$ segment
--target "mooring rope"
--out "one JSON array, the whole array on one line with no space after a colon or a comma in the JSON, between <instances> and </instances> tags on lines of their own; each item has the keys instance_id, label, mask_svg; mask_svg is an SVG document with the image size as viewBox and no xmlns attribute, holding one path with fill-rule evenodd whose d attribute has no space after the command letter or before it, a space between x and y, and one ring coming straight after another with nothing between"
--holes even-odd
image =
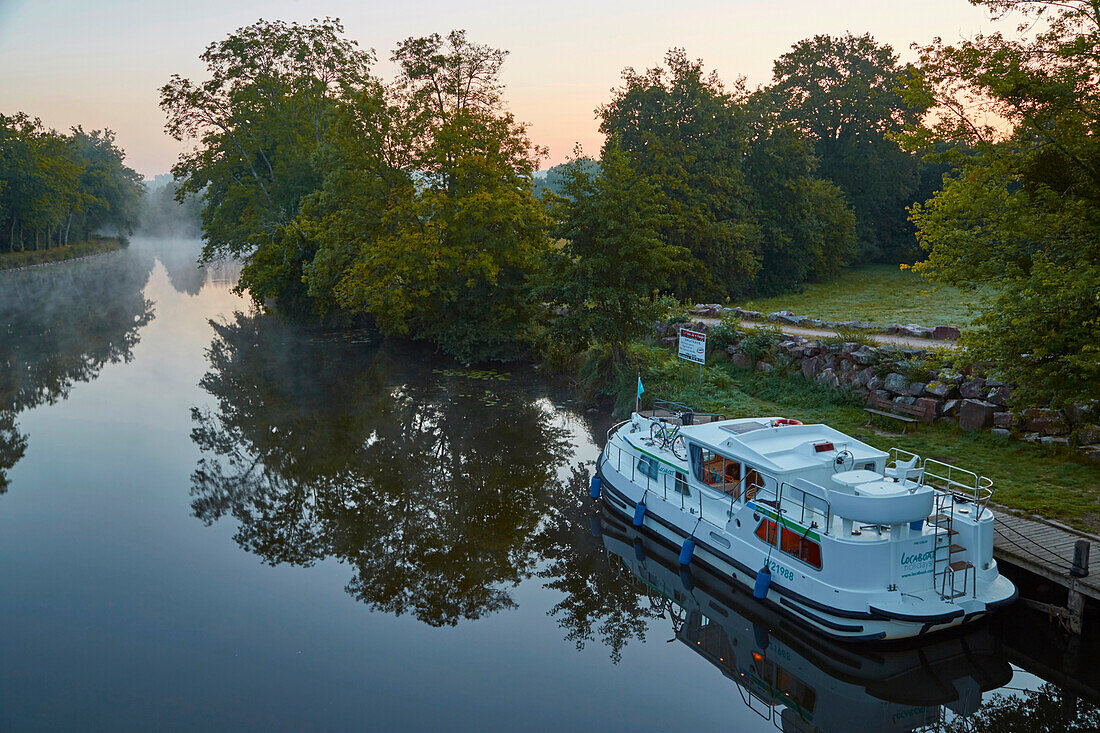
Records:
<instances>
[{"instance_id":1,"label":"mooring rope","mask_svg":"<svg viewBox=\"0 0 1100 733\"><path fill-rule=\"evenodd\" d=\"M1000 528L997 521L993 527L1001 537L1024 553L1044 562L1050 562L1049 560L1023 546L1004 533L1001 529L1003 527L1011 530L1025 540L1035 545L1054 558L1058 561L1057 565L1062 569L1069 571L1072 566L1072 561L1062 556L1050 549L1032 539L1013 527L1000 521Z\"/></svg>"}]
</instances>

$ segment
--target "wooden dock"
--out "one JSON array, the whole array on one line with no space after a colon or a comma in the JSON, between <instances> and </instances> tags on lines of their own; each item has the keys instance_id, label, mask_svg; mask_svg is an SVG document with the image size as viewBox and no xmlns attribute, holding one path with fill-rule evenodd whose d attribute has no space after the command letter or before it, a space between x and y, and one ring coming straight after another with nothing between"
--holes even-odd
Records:
<instances>
[{"instance_id":1,"label":"wooden dock","mask_svg":"<svg viewBox=\"0 0 1100 733\"><path fill-rule=\"evenodd\" d=\"M1083 577L1074 577L1070 572L1074 563L1075 547L1079 541L1084 540L1092 544L1100 551L1100 537L1079 531L1056 522L1035 517L1018 516L1005 507L994 506L995 519L994 530L994 554L999 563L1006 563L1025 570L1067 589L1068 599L1066 608L1024 599L1028 604L1057 618L1071 632L1080 634L1085 598L1100 602L1100 572L1089 572Z\"/></svg>"}]
</instances>

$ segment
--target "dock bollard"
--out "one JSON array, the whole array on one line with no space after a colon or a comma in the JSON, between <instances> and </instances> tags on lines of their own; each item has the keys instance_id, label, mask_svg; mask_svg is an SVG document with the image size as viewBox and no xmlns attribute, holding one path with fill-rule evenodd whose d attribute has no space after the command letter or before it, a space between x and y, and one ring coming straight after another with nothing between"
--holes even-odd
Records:
<instances>
[{"instance_id":1,"label":"dock bollard","mask_svg":"<svg viewBox=\"0 0 1100 733\"><path fill-rule=\"evenodd\" d=\"M590 486L590 497L597 500L600 496L601 486L601 479L598 475L594 475L591 479Z\"/></svg>"},{"instance_id":2,"label":"dock bollard","mask_svg":"<svg viewBox=\"0 0 1100 733\"><path fill-rule=\"evenodd\" d=\"M1086 577L1089 573L1089 565L1090 543L1088 540L1080 539L1075 542L1074 551L1073 564L1069 574L1073 577Z\"/></svg>"}]
</instances>

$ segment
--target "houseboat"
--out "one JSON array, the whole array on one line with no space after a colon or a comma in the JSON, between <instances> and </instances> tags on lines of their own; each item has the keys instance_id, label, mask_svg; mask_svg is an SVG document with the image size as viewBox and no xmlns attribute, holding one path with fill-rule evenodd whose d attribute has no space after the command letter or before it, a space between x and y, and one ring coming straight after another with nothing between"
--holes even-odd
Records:
<instances>
[{"instance_id":1,"label":"houseboat","mask_svg":"<svg viewBox=\"0 0 1100 733\"><path fill-rule=\"evenodd\" d=\"M609 430L591 490L635 526L681 548L679 560L686 566L697 564L721 575L765 604L826 635L861 641L893 640L921 636L966 623L1012 602L1018 593L1011 581L1000 575L993 554L992 480L967 470L895 449L886 453L826 425L811 425L783 417L733 419L697 412L685 406L659 402L652 411L638 412Z\"/></svg>"}]
</instances>

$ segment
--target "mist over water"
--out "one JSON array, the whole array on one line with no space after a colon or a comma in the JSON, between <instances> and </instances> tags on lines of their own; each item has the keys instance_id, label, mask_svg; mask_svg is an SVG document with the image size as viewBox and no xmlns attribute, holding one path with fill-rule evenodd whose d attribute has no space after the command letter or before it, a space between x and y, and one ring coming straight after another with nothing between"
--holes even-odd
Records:
<instances>
[{"instance_id":1,"label":"mist over water","mask_svg":"<svg viewBox=\"0 0 1100 733\"><path fill-rule=\"evenodd\" d=\"M634 729L840 730L858 723L870 730L908 730L995 705L990 691L1003 687L1038 689L1043 680L1008 663L1055 648L1057 638L1021 647L1015 618L909 650L851 650L820 640L699 573L687 588L671 552L598 511L586 495L588 475L612 418L591 412L529 369L466 369L419 346L379 339L369 332L341 333L305 328L257 313L230 289L237 273L232 263L198 269L198 240L136 237L128 249L92 259L0 275L0 580L0 730L151 729L339 730ZM1045 668L1078 682L1046 694L1075 696L1075 710L1088 714L1095 674L1052 655Z\"/></svg>"}]
</instances>

